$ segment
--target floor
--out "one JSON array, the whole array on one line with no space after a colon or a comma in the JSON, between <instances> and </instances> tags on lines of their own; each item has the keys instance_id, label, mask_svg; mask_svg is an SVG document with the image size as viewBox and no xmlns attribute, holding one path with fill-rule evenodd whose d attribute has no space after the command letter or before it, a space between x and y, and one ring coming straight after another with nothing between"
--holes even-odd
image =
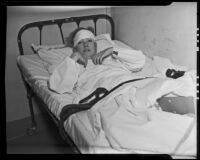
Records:
<instances>
[{"instance_id":1,"label":"floor","mask_svg":"<svg viewBox=\"0 0 200 160\"><path fill-rule=\"evenodd\" d=\"M19 120L12 122L7 123L7 154L71 154L76 153L69 146L68 144L64 143L64 142L61 138L58 132L58 130L54 123L46 114L43 113L38 115L35 117L37 124L38 128L36 134L32 136L28 136L26 133L26 129L30 126L31 122L30 118L26 118L21 120Z\"/></svg>"}]
</instances>

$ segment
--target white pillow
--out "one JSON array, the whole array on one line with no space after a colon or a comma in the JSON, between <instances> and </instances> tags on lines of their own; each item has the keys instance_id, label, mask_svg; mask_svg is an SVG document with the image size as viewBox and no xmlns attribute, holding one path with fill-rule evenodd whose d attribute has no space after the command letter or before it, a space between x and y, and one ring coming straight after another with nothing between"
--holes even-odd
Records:
<instances>
[{"instance_id":1,"label":"white pillow","mask_svg":"<svg viewBox=\"0 0 200 160\"><path fill-rule=\"evenodd\" d=\"M144 86L145 87L139 88L137 89L136 94L136 102L139 107L148 107L153 105L156 103L157 99L163 96L172 92L177 89L182 87L184 85L181 82L174 79L168 78L156 78L156 79L151 81Z\"/></svg>"},{"instance_id":2,"label":"white pillow","mask_svg":"<svg viewBox=\"0 0 200 160\"><path fill-rule=\"evenodd\" d=\"M32 43L31 46L31 47L37 54L38 50L43 49L60 49L65 47L66 45L65 44L51 45L36 45Z\"/></svg>"},{"instance_id":3,"label":"white pillow","mask_svg":"<svg viewBox=\"0 0 200 160\"><path fill-rule=\"evenodd\" d=\"M31 46L32 48L39 56L45 63L44 64L45 69L51 74L57 65L61 63L65 58L66 56L70 56L71 55L73 51L71 47L66 47L63 45L48 46L40 45L36 45L32 44Z\"/></svg>"},{"instance_id":4,"label":"white pillow","mask_svg":"<svg viewBox=\"0 0 200 160\"><path fill-rule=\"evenodd\" d=\"M95 39L95 40L97 44L97 53L99 53L106 50L106 49L111 48L113 47L114 43L111 39L110 34L108 33L104 34L101 34L96 36Z\"/></svg>"}]
</instances>

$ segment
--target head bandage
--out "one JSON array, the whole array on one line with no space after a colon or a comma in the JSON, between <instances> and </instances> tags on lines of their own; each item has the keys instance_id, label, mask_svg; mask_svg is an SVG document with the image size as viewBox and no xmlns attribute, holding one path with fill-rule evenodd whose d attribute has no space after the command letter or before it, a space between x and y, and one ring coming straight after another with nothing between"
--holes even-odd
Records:
<instances>
[{"instance_id":1,"label":"head bandage","mask_svg":"<svg viewBox=\"0 0 200 160\"><path fill-rule=\"evenodd\" d=\"M83 39L89 38L94 39L95 39L95 38L94 34L90 31L85 29L78 31L75 36L73 40L74 44L74 48L78 43L78 42L82 40Z\"/></svg>"}]
</instances>

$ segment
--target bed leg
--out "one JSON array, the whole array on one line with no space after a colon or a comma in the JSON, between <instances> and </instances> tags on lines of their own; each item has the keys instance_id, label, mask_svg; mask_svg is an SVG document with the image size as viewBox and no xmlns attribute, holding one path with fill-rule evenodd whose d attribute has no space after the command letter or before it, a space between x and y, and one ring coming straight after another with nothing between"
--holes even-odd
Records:
<instances>
[{"instance_id":1,"label":"bed leg","mask_svg":"<svg viewBox=\"0 0 200 160\"><path fill-rule=\"evenodd\" d=\"M29 106L31 117L31 127L29 128L27 128L27 133L26 131L27 135L29 135L30 136L35 134L37 130L37 125L35 120L33 108L32 99L33 95L32 91L29 90L27 93L28 103L29 101Z\"/></svg>"}]
</instances>

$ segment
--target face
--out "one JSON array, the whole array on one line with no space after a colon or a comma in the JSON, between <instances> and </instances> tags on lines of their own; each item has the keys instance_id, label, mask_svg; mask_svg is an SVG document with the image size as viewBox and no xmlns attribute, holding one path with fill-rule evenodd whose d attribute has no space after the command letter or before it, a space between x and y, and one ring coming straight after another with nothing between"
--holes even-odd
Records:
<instances>
[{"instance_id":1,"label":"face","mask_svg":"<svg viewBox=\"0 0 200 160\"><path fill-rule=\"evenodd\" d=\"M79 51L82 55L87 57L89 60L96 52L96 44L94 40L90 38L85 38L87 39L82 39L81 42L80 40L76 46L77 51Z\"/></svg>"}]
</instances>

